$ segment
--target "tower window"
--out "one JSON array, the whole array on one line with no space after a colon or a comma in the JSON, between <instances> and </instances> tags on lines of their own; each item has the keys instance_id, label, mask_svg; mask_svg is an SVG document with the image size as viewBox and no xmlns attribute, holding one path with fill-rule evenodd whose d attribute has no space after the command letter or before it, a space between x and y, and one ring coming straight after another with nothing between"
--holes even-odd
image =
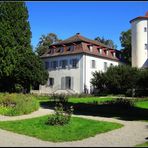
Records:
<instances>
[{"instance_id":1,"label":"tower window","mask_svg":"<svg viewBox=\"0 0 148 148\"><path fill-rule=\"evenodd\" d=\"M91 63L91 68L95 68L96 67L96 63L95 60L92 60Z\"/></svg>"},{"instance_id":2,"label":"tower window","mask_svg":"<svg viewBox=\"0 0 148 148\"><path fill-rule=\"evenodd\" d=\"M148 47L148 44L145 44L145 48L147 51Z\"/></svg>"},{"instance_id":3,"label":"tower window","mask_svg":"<svg viewBox=\"0 0 148 148\"><path fill-rule=\"evenodd\" d=\"M147 32L147 27L144 27L144 32Z\"/></svg>"}]
</instances>

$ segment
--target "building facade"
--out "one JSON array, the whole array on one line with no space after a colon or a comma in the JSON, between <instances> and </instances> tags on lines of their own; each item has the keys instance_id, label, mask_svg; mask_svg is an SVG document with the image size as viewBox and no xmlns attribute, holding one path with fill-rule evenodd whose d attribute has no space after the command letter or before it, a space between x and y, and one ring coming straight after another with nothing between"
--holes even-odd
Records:
<instances>
[{"instance_id":1,"label":"building facade","mask_svg":"<svg viewBox=\"0 0 148 148\"><path fill-rule=\"evenodd\" d=\"M49 48L41 57L45 64L45 68L48 70L49 74L49 78L46 85L40 85L39 89L40 93L82 93L91 93L93 90L93 88L90 82L90 81L92 77L92 73L96 71L102 71L102 72L106 71L109 66L112 66L119 65L121 60L121 55L120 51L113 49L110 48L102 44L97 41L91 40L82 36L78 33L77 34L69 38L58 43L56 43L52 44Z\"/></svg>"},{"instance_id":2,"label":"building facade","mask_svg":"<svg viewBox=\"0 0 148 148\"><path fill-rule=\"evenodd\" d=\"M132 67L143 68L148 67L148 11L145 16L140 16L135 18L130 21L131 25L132 37Z\"/></svg>"}]
</instances>

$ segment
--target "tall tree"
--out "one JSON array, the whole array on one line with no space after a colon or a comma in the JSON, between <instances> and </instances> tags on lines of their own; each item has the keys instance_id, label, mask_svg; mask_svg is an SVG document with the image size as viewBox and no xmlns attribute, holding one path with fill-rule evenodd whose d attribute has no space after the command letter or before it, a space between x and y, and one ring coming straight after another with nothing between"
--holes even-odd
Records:
<instances>
[{"instance_id":1,"label":"tall tree","mask_svg":"<svg viewBox=\"0 0 148 148\"><path fill-rule=\"evenodd\" d=\"M43 52L44 54L47 49L48 49L49 45L53 44L52 43L61 41L62 40L58 38L56 34L52 33L48 33L50 34L44 35L41 36L38 44L36 48L36 52L37 52L39 56L43 54Z\"/></svg>"},{"instance_id":2,"label":"tall tree","mask_svg":"<svg viewBox=\"0 0 148 148\"><path fill-rule=\"evenodd\" d=\"M96 37L95 40L106 45L111 48L116 49L117 48L117 44L116 46L113 41L109 39L105 39L104 37Z\"/></svg>"},{"instance_id":3,"label":"tall tree","mask_svg":"<svg viewBox=\"0 0 148 148\"><path fill-rule=\"evenodd\" d=\"M28 74L28 77L23 77L24 72L26 71L25 66L26 61L30 60L34 55L32 55L33 53L31 45L31 36L30 25L28 19L28 11L26 6L24 2L1 2L0 5L0 90L3 91L15 91L15 84L20 83L25 87L26 87L26 80L27 82L27 89L29 85L33 85L32 81L27 81L33 71L32 71L31 67L27 67L27 71L29 71L30 72L24 74ZM21 73L19 71L21 67L25 68L21 71L25 71ZM39 66L38 65L39 69L37 70L44 70ZM36 74L34 71L34 76L35 78ZM40 65L41 65L40 63L42 62L38 61Z\"/></svg>"},{"instance_id":4,"label":"tall tree","mask_svg":"<svg viewBox=\"0 0 148 148\"><path fill-rule=\"evenodd\" d=\"M127 63L127 64L131 65L131 29L129 29L129 30L121 32L120 40L121 42L121 46L124 48L122 49L121 50L125 60Z\"/></svg>"}]
</instances>

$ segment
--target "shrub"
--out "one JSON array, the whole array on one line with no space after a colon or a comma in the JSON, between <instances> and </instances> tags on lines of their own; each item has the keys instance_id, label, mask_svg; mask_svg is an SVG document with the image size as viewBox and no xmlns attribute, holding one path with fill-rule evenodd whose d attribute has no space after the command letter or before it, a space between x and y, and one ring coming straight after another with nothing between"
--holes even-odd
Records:
<instances>
[{"instance_id":1,"label":"shrub","mask_svg":"<svg viewBox=\"0 0 148 148\"><path fill-rule=\"evenodd\" d=\"M120 98L118 98L112 101L109 101L108 104L110 104L114 105L118 107L126 108L130 108L134 106L134 101L130 99Z\"/></svg>"},{"instance_id":2,"label":"shrub","mask_svg":"<svg viewBox=\"0 0 148 148\"><path fill-rule=\"evenodd\" d=\"M73 112L73 107L72 106L68 109L65 111L64 112L64 108L62 104L60 102L55 108L55 113L54 114L49 116L48 121L47 120L46 124L51 125L64 125L69 123L71 118L71 116Z\"/></svg>"},{"instance_id":3,"label":"shrub","mask_svg":"<svg viewBox=\"0 0 148 148\"><path fill-rule=\"evenodd\" d=\"M27 114L32 112L38 109L39 108L39 104L35 97L31 95L17 94L9 94L5 93L7 94L0 95L0 108L1 112L0 113L4 115L14 116L17 115Z\"/></svg>"},{"instance_id":4,"label":"shrub","mask_svg":"<svg viewBox=\"0 0 148 148\"><path fill-rule=\"evenodd\" d=\"M55 102L65 103L68 102L68 95L64 94L52 94L50 98L52 100Z\"/></svg>"}]
</instances>

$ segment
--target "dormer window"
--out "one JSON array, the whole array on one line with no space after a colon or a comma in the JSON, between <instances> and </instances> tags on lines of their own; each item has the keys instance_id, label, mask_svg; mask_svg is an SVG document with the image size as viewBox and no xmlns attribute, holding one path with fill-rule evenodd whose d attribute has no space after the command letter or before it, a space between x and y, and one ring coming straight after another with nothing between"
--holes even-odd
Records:
<instances>
[{"instance_id":1,"label":"dormer window","mask_svg":"<svg viewBox=\"0 0 148 148\"><path fill-rule=\"evenodd\" d=\"M54 49L51 49L51 54L55 53L54 52Z\"/></svg>"},{"instance_id":2,"label":"dormer window","mask_svg":"<svg viewBox=\"0 0 148 148\"><path fill-rule=\"evenodd\" d=\"M102 54L102 49L98 49L99 54Z\"/></svg>"},{"instance_id":3,"label":"dormer window","mask_svg":"<svg viewBox=\"0 0 148 148\"><path fill-rule=\"evenodd\" d=\"M60 52L64 52L64 47L61 47L60 50Z\"/></svg>"},{"instance_id":4,"label":"dormer window","mask_svg":"<svg viewBox=\"0 0 148 148\"><path fill-rule=\"evenodd\" d=\"M107 49L106 51L106 55L108 56L109 55L109 51Z\"/></svg>"},{"instance_id":5,"label":"dormer window","mask_svg":"<svg viewBox=\"0 0 148 148\"><path fill-rule=\"evenodd\" d=\"M58 47L57 52L60 52L60 48L59 49Z\"/></svg>"},{"instance_id":6,"label":"dormer window","mask_svg":"<svg viewBox=\"0 0 148 148\"><path fill-rule=\"evenodd\" d=\"M93 50L93 46L92 45L88 45L89 51L92 52Z\"/></svg>"},{"instance_id":7,"label":"dormer window","mask_svg":"<svg viewBox=\"0 0 148 148\"><path fill-rule=\"evenodd\" d=\"M72 45L73 46L69 46L67 50L68 51L74 51L74 46Z\"/></svg>"}]
</instances>

